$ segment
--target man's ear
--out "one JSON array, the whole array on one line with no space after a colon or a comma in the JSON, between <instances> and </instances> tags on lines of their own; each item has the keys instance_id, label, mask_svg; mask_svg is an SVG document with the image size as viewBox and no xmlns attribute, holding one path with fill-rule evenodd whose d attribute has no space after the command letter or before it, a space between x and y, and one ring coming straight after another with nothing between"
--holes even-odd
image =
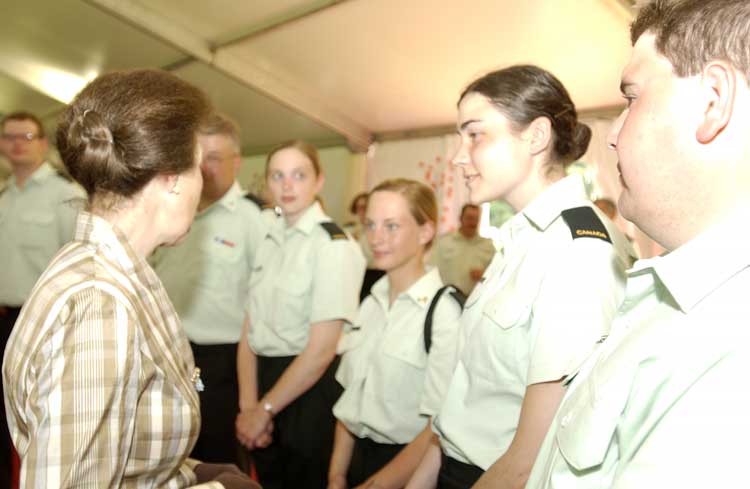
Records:
<instances>
[{"instance_id":1,"label":"man's ear","mask_svg":"<svg viewBox=\"0 0 750 489\"><path fill-rule=\"evenodd\" d=\"M711 61L702 71L702 94L705 98L705 105L703 118L696 131L696 138L700 144L710 143L721 133L731 120L738 80L735 69L724 61Z\"/></svg>"}]
</instances>

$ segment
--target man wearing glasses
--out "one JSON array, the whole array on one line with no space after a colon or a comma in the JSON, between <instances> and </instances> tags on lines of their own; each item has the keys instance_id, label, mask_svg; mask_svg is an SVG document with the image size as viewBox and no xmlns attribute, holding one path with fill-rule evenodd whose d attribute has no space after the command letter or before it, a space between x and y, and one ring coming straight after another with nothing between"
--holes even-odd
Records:
<instances>
[{"instance_id":1,"label":"man wearing glasses","mask_svg":"<svg viewBox=\"0 0 750 489\"><path fill-rule=\"evenodd\" d=\"M0 361L4 355L5 346L21 307L41 273L58 250L73 237L76 215L85 193L59 173L44 159L49 145L40 122L32 113L16 112L5 116L0 123L0 150L10 163L12 174L0 192ZM11 445L6 420L4 402L0 402L0 460L0 488L10 487L10 471ZM2 385L0 381L0 401L2 400Z\"/></svg>"}]
</instances>

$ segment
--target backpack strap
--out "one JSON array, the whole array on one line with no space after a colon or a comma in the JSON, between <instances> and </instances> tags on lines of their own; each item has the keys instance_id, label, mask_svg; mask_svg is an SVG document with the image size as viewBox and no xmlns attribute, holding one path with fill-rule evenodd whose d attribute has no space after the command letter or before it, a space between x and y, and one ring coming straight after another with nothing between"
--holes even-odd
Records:
<instances>
[{"instance_id":1,"label":"backpack strap","mask_svg":"<svg viewBox=\"0 0 750 489\"><path fill-rule=\"evenodd\" d=\"M449 284L442 287L435 293L428 309L424 325L424 342L425 350L428 354L431 348L432 336L432 332L433 316L439 300L440 298L447 289L454 289L449 293L456 301L462 310L467 297L456 287Z\"/></svg>"}]
</instances>

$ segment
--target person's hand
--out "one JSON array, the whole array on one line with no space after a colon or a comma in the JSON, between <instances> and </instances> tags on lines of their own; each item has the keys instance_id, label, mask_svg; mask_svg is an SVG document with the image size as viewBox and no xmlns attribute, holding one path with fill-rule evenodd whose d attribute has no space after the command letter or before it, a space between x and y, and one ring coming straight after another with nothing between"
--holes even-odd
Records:
<instances>
[{"instance_id":1,"label":"person's hand","mask_svg":"<svg viewBox=\"0 0 750 489\"><path fill-rule=\"evenodd\" d=\"M270 442L270 437L273 427L270 413L264 410L259 404L251 408L240 412L237 417L236 422L236 430L237 438L241 444L250 450L260 447L259 443L266 443L262 446L267 446Z\"/></svg>"},{"instance_id":2,"label":"person's hand","mask_svg":"<svg viewBox=\"0 0 750 489\"><path fill-rule=\"evenodd\" d=\"M482 277L484 272L484 269L479 268L477 269L471 269L469 272L470 277L474 282L478 282Z\"/></svg>"},{"instance_id":3,"label":"person's hand","mask_svg":"<svg viewBox=\"0 0 750 489\"><path fill-rule=\"evenodd\" d=\"M268 425L267 430L258 437L255 441L255 448L265 448L270 445L273 440L272 434L273 430L273 421L270 421Z\"/></svg>"},{"instance_id":4,"label":"person's hand","mask_svg":"<svg viewBox=\"0 0 750 489\"><path fill-rule=\"evenodd\" d=\"M327 489L347 489L347 483L345 475L337 475L329 478L328 483Z\"/></svg>"},{"instance_id":5,"label":"person's hand","mask_svg":"<svg viewBox=\"0 0 750 489\"><path fill-rule=\"evenodd\" d=\"M243 476L243 472L234 464L203 463L199 463L193 470L196 476L198 484L213 481L220 475L224 473L228 473Z\"/></svg>"}]
</instances>

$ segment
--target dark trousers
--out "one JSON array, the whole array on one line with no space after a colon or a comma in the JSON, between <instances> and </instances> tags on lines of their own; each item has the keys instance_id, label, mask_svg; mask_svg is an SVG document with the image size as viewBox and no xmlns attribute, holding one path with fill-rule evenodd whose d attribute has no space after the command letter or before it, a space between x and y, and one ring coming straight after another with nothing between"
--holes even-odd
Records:
<instances>
[{"instance_id":1,"label":"dark trousers","mask_svg":"<svg viewBox=\"0 0 750 489\"><path fill-rule=\"evenodd\" d=\"M333 377L339 362L337 357L315 385L274 417L273 442L267 448L254 450L253 455L259 480L264 489L326 489L328 468L333 446L335 420L331 409L343 390ZM296 357L262 357L257 357L259 399L270 390L285 370Z\"/></svg>"},{"instance_id":2,"label":"dark trousers","mask_svg":"<svg viewBox=\"0 0 750 489\"><path fill-rule=\"evenodd\" d=\"M447 456L443 453L438 479L437 489L468 489L472 487L484 472L481 468L470 464L466 464Z\"/></svg>"},{"instance_id":3,"label":"dark trousers","mask_svg":"<svg viewBox=\"0 0 750 489\"><path fill-rule=\"evenodd\" d=\"M0 380L0 489L9 489L11 486L11 469L12 445L6 415L4 399L4 390L1 377ZM0 364L1 366L6 346L14 325L21 309L17 307L0 306Z\"/></svg>"},{"instance_id":4,"label":"dark trousers","mask_svg":"<svg viewBox=\"0 0 750 489\"><path fill-rule=\"evenodd\" d=\"M238 412L238 387L236 361L237 344L200 345L191 343L192 350L196 365L201 371L200 375L205 387L204 391L200 392L201 427L199 436L191 454L192 457L203 462L218 463L239 463L240 446L236 438L235 423Z\"/></svg>"},{"instance_id":5,"label":"dark trousers","mask_svg":"<svg viewBox=\"0 0 750 489\"><path fill-rule=\"evenodd\" d=\"M355 443L353 448L351 461L347 475L347 479L348 487L352 488L358 486L390 462L407 445L399 444L383 444L375 442L367 438L355 438Z\"/></svg>"}]
</instances>

